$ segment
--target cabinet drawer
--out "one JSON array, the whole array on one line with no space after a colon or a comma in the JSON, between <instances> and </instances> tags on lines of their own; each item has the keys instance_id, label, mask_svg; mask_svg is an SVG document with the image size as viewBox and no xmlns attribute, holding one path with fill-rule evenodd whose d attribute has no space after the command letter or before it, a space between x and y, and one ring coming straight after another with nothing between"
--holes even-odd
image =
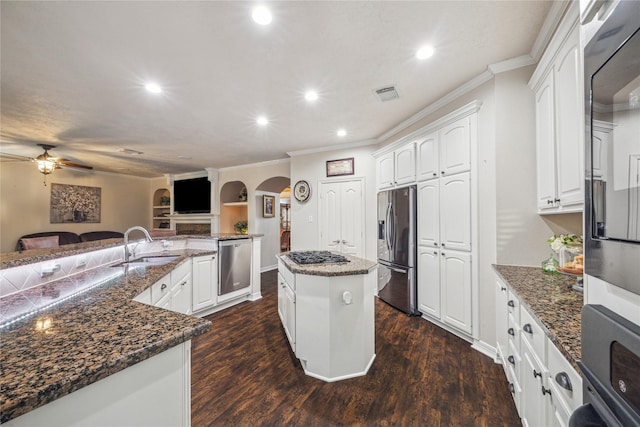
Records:
<instances>
[{"instance_id":1,"label":"cabinet drawer","mask_svg":"<svg viewBox=\"0 0 640 427\"><path fill-rule=\"evenodd\" d=\"M286 266L280 259L278 262L278 271L281 275L282 277L292 289L293 290L295 291L295 280L294 275Z\"/></svg>"},{"instance_id":2,"label":"cabinet drawer","mask_svg":"<svg viewBox=\"0 0 640 427\"><path fill-rule=\"evenodd\" d=\"M542 328L524 307L521 307L520 312L521 337L522 341L526 341L532 348L538 358L544 358L546 354L546 344L548 339Z\"/></svg>"},{"instance_id":3,"label":"cabinet drawer","mask_svg":"<svg viewBox=\"0 0 640 427\"><path fill-rule=\"evenodd\" d=\"M151 291L152 305L157 305L158 301L164 296L170 294L171 284L170 275L167 275L151 286Z\"/></svg>"},{"instance_id":4,"label":"cabinet drawer","mask_svg":"<svg viewBox=\"0 0 640 427\"><path fill-rule=\"evenodd\" d=\"M512 315L514 320L520 325L520 303L518 297L508 288L508 293L507 302L508 312Z\"/></svg>"},{"instance_id":5,"label":"cabinet drawer","mask_svg":"<svg viewBox=\"0 0 640 427\"><path fill-rule=\"evenodd\" d=\"M510 312L508 316L508 321L507 330L509 341L516 349L520 349L520 329L519 324Z\"/></svg>"},{"instance_id":6,"label":"cabinet drawer","mask_svg":"<svg viewBox=\"0 0 640 427\"><path fill-rule=\"evenodd\" d=\"M559 395L566 403L571 413L574 410L582 404L582 379L552 342L548 342L547 365L549 372L549 384L554 386L554 389L557 389L556 394L551 396L554 398ZM566 389L568 385L572 390Z\"/></svg>"},{"instance_id":7,"label":"cabinet drawer","mask_svg":"<svg viewBox=\"0 0 640 427\"><path fill-rule=\"evenodd\" d=\"M179 282L184 281L184 277L191 272L191 260L192 259L188 258L175 268L171 273L171 285L173 286Z\"/></svg>"}]
</instances>

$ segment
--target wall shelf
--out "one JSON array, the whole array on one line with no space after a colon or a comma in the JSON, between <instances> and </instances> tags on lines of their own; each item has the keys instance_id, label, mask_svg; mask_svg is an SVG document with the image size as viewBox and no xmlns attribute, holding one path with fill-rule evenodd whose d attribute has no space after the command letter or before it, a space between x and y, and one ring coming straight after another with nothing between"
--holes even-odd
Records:
<instances>
[{"instance_id":1,"label":"wall shelf","mask_svg":"<svg viewBox=\"0 0 640 427\"><path fill-rule=\"evenodd\" d=\"M226 202L222 204L225 206L248 206L248 202L244 201L245 202Z\"/></svg>"}]
</instances>

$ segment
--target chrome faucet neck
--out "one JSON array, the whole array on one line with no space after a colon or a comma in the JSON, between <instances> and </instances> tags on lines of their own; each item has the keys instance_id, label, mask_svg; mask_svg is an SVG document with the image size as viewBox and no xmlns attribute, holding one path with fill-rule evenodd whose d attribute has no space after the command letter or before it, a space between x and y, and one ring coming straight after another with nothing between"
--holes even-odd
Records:
<instances>
[{"instance_id":1,"label":"chrome faucet neck","mask_svg":"<svg viewBox=\"0 0 640 427\"><path fill-rule=\"evenodd\" d=\"M126 230L124 234L124 261L128 263L130 254L128 248L129 238L129 234L133 231L138 230L144 233L147 242L152 242L153 240L150 235L148 231L144 228L140 226L135 226Z\"/></svg>"}]
</instances>

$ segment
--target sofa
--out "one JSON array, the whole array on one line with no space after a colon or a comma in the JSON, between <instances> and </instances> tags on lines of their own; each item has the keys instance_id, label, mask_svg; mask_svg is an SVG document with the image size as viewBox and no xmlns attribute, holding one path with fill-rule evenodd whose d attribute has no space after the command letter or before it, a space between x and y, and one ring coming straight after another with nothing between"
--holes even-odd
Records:
<instances>
[{"instance_id":1,"label":"sofa","mask_svg":"<svg viewBox=\"0 0 640 427\"><path fill-rule=\"evenodd\" d=\"M62 231L47 232L35 233L21 236L18 240L16 248L20 252L27 249L48 248L91 241L115 238L124 238L123 233L111 231L95 231L83 233L79 235L75 233Z\"/></svg>"}]
</instances>

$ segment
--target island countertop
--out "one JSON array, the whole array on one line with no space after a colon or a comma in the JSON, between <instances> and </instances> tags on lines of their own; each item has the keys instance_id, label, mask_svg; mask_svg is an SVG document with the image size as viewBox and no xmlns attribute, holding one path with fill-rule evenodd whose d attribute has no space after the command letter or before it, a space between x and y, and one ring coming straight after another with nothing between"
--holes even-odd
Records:
<instances>
[{"instance_id":1,"label":"island countertop","mask_svg":"<svg viewBox=\"0 0 640 427\"><path fill-rule=\"evenodd\" d=\"M581 311L583 304L583 294L572 289L572 285L576 283L576 277L559 274L544 273L540 267L530 267L499 265L494 265L494 268L505 282L509 285L529 312L537 319L549 338L576 370L580 372L576 362L581 361Z\"/></svg>"},{"instance_id":2,"label":"island countertop","mask_svg":"<svg viewBox=\"0 0 640 427\"><path fill-rule=\"evenodd\" d=\"M345 263L332 263L314 264L300 265L291 260L287 255L289 252L278 254L277 256L292 273L309 275L326 276L342 276L366 274L370 272L377 266L376 262L337 252L331 252L346 257L349 262Z\"/></svg>"},{"instance_id":3,"label":"island countertop","mask_svg":"<svg viewBox=\"0 0 640 427\"><path fill-rule=\"evenodd\" d=\"M0 329L0 387L2 394L0 405L0 422L5 422L173 347L209 330L211 326L209 321L136 302L132 300L150 286L168 274L190 256L208 254L216 251L186 249L173 253L181 256L166 265L149 267L101 267L59 280L48 285L48 292L55 292L70 286L75 286L77 281L92 280L102 274L109 276L99 284L50 308L45 309ZM44 321L49 327L42 327Z\"/></svg>"}]
</instances>

